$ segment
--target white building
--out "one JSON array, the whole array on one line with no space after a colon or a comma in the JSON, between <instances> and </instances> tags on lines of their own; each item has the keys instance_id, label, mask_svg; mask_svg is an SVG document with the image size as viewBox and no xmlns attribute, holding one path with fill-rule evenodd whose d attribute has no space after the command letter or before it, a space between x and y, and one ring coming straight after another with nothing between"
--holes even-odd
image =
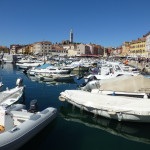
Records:
<instances>
[{"instance_id":1,"label":"white building","mask_svg":"<svg viewBox=\"0 0 150 150\"><path fill-rule=\"evenodd\" d=\"M18 49L23 48L21 47L25 47L23 45L15 44L14 45L10 45L10 53L13 54L17 54L18 53Z\"/></svg>"},{"instance_id":2,"label":"white building","mask_svg":"<svg viewBox=\"0 0 150 150\"><path fill-rule=\"evenodd\" d=\"M44 41L40 42L35 42L33 45L33 53L36 54L48 54L49 52L50 49L51 51L51 45L52 43L48 41Z\"/></svg>"},{"instance_id":3,"label":"white building","mask_svg":"<svg viewBox=\"0 0 150 150\"><path fill-rule=\"evenodd\" d=\"M68 56L81 56L87 54L91 54L91 51L89 46L85 44L74 44L70 45L70 48L68 50Z\"/></svg>"},{"instance_id":4,"label":"white building","mask_svg":"<svg viewBox=\"0 0 150 150\"><path fill-rule=\"evenodd\" d=\"M77 50L77 44L71 44L73 45L69 45L69 47L67 47L68 52L68 56L77 56L79 52ZM65 46L64 48L66 48Z\"/></svg>"}]
</instances>

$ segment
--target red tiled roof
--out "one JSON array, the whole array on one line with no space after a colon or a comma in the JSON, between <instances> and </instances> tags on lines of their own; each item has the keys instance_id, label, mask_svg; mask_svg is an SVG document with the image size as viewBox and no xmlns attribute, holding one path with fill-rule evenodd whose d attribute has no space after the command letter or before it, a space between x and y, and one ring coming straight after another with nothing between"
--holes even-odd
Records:
<instances>
[{"instance_id":1,"label":"red tiled roof","mask_svg":"<svg viewBox=\"0 0 150 150\"><path fill-rule=\"evenodd\" d=\"M0 46L0 48L6 48L6 46Z\"/></svg>"},{"instance_id":2,"label":"red tiled roof","mask_svg":"<svg viewBox=\"0 0 150 150\"><path fill-rule=\"evenodd\" d=\"M34 42L37 43L53 43L49 41L41 41L39 42Z\"/></svg>"}]
</instances>

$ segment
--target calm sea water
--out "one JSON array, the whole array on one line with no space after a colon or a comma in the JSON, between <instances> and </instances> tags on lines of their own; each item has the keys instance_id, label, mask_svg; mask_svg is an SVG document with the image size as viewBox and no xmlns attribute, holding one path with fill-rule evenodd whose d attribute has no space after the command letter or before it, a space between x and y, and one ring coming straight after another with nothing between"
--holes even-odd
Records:
<instances>
[{"instance_id":1,"label":"calm sea water","mask_svg":"<svg viewBox=\"0 0 150 150\"><path fill-rule=\"evenodd\" d=\"M67 103L59 101L58 97L61 92L67 89L76 89L77 85L74 83L62 83L52 84L40 83L30 79L24 74L21 71L17 70L15 66L11 64L6 64L0 67L0 79L3 81L4 85L3 89L7 88L5 87L11 88L15 87L16 79L20 77L23 78L24 85L26 86L24 95L23 99L28 108L31 100L36 99L38 100L39 111L51 106L57 108L59 113L57 118L31 140L23 146L20 150L30 150L31 148L35 150L46 150L50 149L55 150L102 150L100 149L110 150L114 149L115 150L148 150L150 149L150 124L125 123L115 121L95 116L89 113L80 110Z\"/></svg>"}]
</instances>

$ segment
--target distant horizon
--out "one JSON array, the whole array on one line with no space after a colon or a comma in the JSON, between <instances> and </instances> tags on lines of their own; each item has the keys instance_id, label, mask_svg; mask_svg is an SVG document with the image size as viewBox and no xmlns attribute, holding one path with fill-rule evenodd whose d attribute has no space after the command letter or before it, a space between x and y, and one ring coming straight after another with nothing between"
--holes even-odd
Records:
<instances>
[{"instance_id":1,"label":"distant horizon","mask_svg":"<svg viewBox=\"0 0 150 150\"><path fill-rule=\"evenodd\" d=\"M1 10L0 17L2 21L0 28L0 45L8 47L13 44L19 44L21 45L32 44L39 41L50 41L53 43L59 43L65 40L69 40L69 34L71 29L73 29L74 35L74 42L79 43L83 43L87 44L92 43L106 47L117 47L121 46L123 42L127 41L129 42L136 39L140 38L144 35L150 31L150 22L149 18L150 10L149 8L150 4L150 0L128 0L124 1L116 0L106 0L108 1L100 0L84 0L80 1L66 0L61 1L61 0L52 1L46 0L38 0L38 2L35 0L30 1L30 0L23 1L17 0L6 0L8 1L0 0Z\"/></svg>"}]
</instances>

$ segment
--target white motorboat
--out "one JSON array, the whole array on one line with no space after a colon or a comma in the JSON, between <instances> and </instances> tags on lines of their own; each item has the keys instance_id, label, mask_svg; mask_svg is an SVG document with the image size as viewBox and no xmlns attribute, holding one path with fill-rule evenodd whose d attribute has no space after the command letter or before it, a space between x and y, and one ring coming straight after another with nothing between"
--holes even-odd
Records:
<instances>
[{"instance_id":1,"label":"white motorboat","mask_svg":"<svg viewBox=\"0 0 150 150\"><path fill-rule=\"evenodd\" d=\"M44 62L40 61L42 62L37 62L23 63L16 63L17 66L21 69L25 69L39 66L44 64Z\"/></svg>"},{"instance_id":2,"label":"white motorboat","mask_svg":"<svg viewBox=\"0 0 150 150\"><path fill-rule=\"evenodd\" d=\"M16 81L17 86L15 88L9 89L8 88L4 91L0 92L0 105L6 106L6 107L11 105L15 103L20 99L22 95L24 90L24 86L22 84L22 79L17 79L17 83Z\"/></svg>"},{"instance_id":3,"label":"white motorboat","mask_svg":"<svg viewBox=\"0 0 150 150\"><path fill-rule=\"evenodd\" d=\"M86 91L88 91L94 93L107 94L111 94L115 93L117 95L140 96L144 96L146 91L149 90L150 90L150 79L142 75L132 76L126 75L122 75L124 76L119 76L115 78L111 79L95 80L90 81L87 83L83 83L85 84L80 85L80 89ZM127 83L129 84L126 84Z\"/></svg>"},{"instance_id":4,"label":"white motorboat","mask_svg":"<svg viewBox=\"0 0 150 150\"><path fill-rule=\"evenodd\" d=\"M38 58L32 57L25 57L21 58L18 62L17 60L17 64L30 63L38 63L41 62L39 63L43 62L43 61L36 59Z\"/></svg>"},{"instance_id":5,"label":"white motorboat","mask_svg":"<svg viewBox=\"0 0 150 150\"><path fill-rule=\"evenodd\" d=\"M98 71L96 75L94 72L89 75L84 77L84 78L86 82L90 79L92 78L95 79L100 80L105 79L109 79L124 75L136 76L139 75L139 72L125 71L123 69L118 63L111 63L107 64L104 64L106 65L102 66L99 72Z\"/></svg>"},{"instance_id":6,"label":"white motorboat","mask_svg":"<svg viewBox=\"0 0 150 150\"><path fill-rule=\"evenodd\" d=\"M37 73L39 74L35 74L36 79L41 81L48 82L54 81L61 82L65 81L69 82L70 81L74 81L74 77L77 75L67 74L43 74Z\"/></svg>"},{"instance_id":7,"label":"white motorboat","mask_svg":"<svg viewBox=\"0 0 150 150\"><path fill-rule=\"evenodd\" d=\"M69 102L70 103L81 109L92 113L98 115L108 118L115 119L119 121L138 122L142 122L149 123L150 121L150 101L147 97L147 95L144 96L144 98L125 97L123 96L115 96L105 95L78 90L66 90L60 94L60 100Z\"/></svg>"},{"instance_id":8,"label":"white motorboat","mask_svg":"<svg viewBox=\"0 0 150 150\"><path fill-rule=\"evenodd\" d=\"M0 110L1 117L0 118L0 142L0 149L3 150L9 150L7 149L15 150L19 148L27 142L34 136L38 133L52 121L57 115L57 111L55 108L49 107L43 110L44 111L36 112L28 111L24 109L20 110L6 110L1 107Z\"/></svg>"},{"instance_id":9,"label":"white motorboat","mask_svg":"<svg viewBox=\"0 0 150 150\"><path fill-rule=\"evenodd\" d=\"M68 70L62 69L62 68L50 65L47 67L48 66L45 67L41 67L43 66L35 68L34 68L27 71L28 74L30 75L34 75L39 73L44 75L45 77L47 73L48 75L55 74L66 74L70 71Z\"/></svg>"}]
</instances>

